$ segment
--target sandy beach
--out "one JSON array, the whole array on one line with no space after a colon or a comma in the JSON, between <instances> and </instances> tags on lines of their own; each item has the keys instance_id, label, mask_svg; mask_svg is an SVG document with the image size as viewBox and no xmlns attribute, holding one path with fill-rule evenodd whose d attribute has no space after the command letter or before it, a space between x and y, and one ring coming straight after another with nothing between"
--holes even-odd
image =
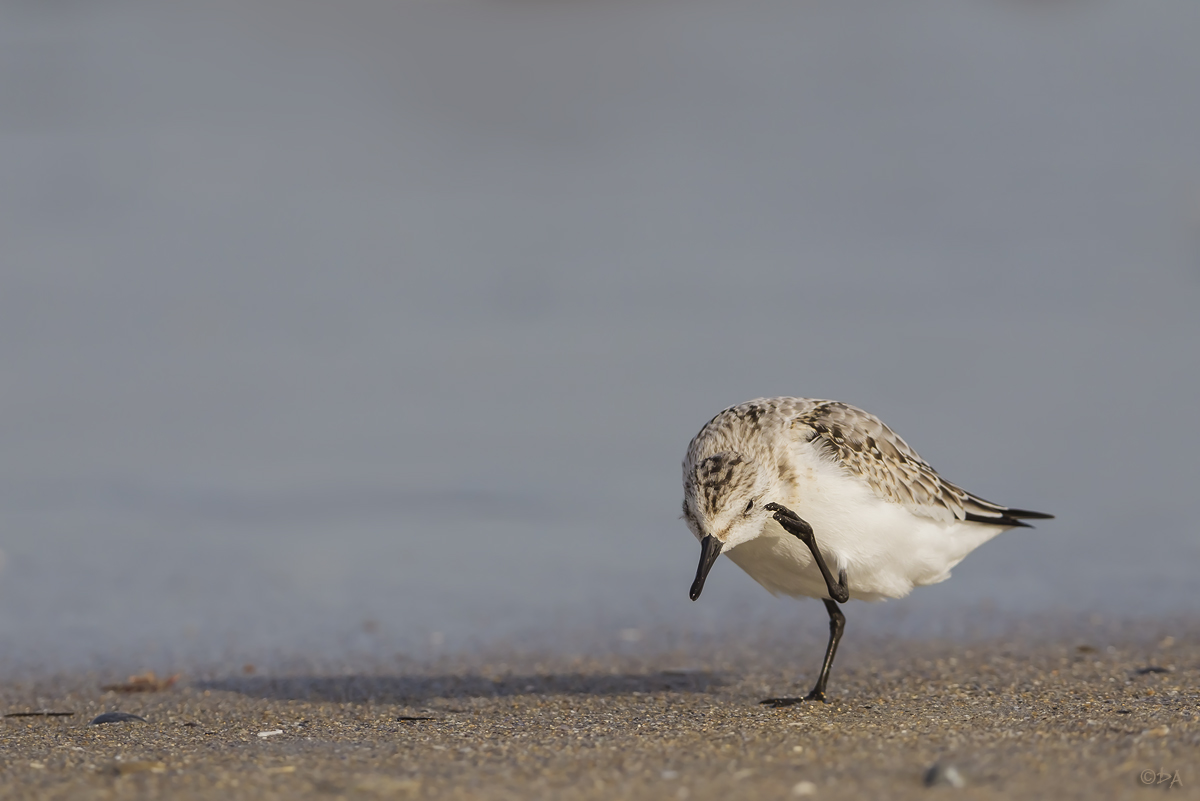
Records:
<instances>
[{"instance_id":1,"label":"sandy beach","mask_svg":"<svg viewBox=\"0 0 1200 801\"><path fill-rule=\"evenodd\" d=\"M0 690L4 713L1 789L5 798L306 798L635 799L935 797L1146 798L1156 788L1174 798L1200 798L1200 625L1165 632L1146 627L960 642L865 638L848 641L835 670L830 703L771 710L756 703L766 696L804 693L816 667L816 644L757 646L747 638L667 652L605 657L534 656L493 651L422 664L375 665L359 670L210 670L207 678L186 675L161 692L123 693L99 688L113 676L80 673L6 683ZM123 711L146 719L89 726L97 714Z\"/></svg>"}]
</instances>

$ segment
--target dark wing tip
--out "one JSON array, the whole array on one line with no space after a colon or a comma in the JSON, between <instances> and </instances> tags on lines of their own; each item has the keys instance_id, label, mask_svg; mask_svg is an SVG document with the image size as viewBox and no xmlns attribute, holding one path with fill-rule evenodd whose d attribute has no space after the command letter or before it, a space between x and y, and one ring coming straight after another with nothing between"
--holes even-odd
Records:
<instances>
[{"instance_id":1,"label":"dark wing tip","mask_svg":"<svg viewBox=\"0 0 1200 801\"><path fill-rule=\"evenodd\" d=\"M986 516L967 511L964 516L967 521L1006 527L1020 527L1033 528L1028 524L1020 521L1019 519L1005 515Z\"/></svg>"},{"instance_id":2,"label":"dark wing tip","mask_svg":"<svg viewBox=\"0 0 1200 801\"><path fill-rule=\"evenodd\" d=\"M1005 510L1004 514L1009 517L1021 519L1054 519L1055 515L1028 510L1014 509L1010 508Z\"/></svg>"},{"instance_id":3,"label":"dark wing tip","mask_svg":"<svg viewBox=\"0 0 1200 801\"><path fill-rule=\"evenodd\" d=\"M968 521L1000 526L1034 528L1030 524L1023 522L1022 519L1053 519L1053 515L1025 510L1013 509L1001 509L994 515L983 515L967 511L964 518Z\"/></svg>"}]
</instances>

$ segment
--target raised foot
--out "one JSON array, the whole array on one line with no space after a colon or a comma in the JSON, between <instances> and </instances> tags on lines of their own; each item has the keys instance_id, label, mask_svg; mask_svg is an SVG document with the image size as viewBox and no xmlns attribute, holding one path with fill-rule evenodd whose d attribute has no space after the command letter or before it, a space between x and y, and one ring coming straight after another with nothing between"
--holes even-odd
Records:
<instances>
[{"instance_id":1,"label":"raised foot","mask_svg":"<svg viewBox=\"0 0 1200 801\"><path fill-rule=\"evenodd\" d=\"M825 694L814 691L801 698L797 697L785 698L771 698L760 701L760 705L765 705L771 708L781 708L808 702L814 702L827 703Z\"/></svg>"},{"instance_id":2,"label":"raised foot","mask_svg":"<svg viewBox=\"0 0 1200 801\"><path fill-rule=\"evenodd\" d=\"M783 526L786 522L802 529L807 529L806 533L810 533L811 529L806 522L799 517L795 512L777 503L772 502L765 505L764 508L768 511L773 512L773 518ZM797 532L790 532L794 534Z\"/></svg>"},{"instance_id":3,"label":"raised foot","mask_svg":"<svg viewBox=\"0 0 1200 801\"><path fill-rule=\"evenodd\" d=\"M846 571L841 568L836 584L818 547L812 527L791 510L777 503L766 503L764 508L773 513L773 518L786 531L799 539L809 548L826 583L830 599L838 603L846 603L849 599L849 594Z\"/></svg>"}]
</instances>

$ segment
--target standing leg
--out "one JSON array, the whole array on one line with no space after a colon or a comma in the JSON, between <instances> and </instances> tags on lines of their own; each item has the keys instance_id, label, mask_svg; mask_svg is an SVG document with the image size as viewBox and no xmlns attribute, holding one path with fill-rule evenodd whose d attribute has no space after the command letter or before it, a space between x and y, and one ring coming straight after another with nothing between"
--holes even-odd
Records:
<instances>
[{"instance_id":1,"label":"standing leg","mask_svg":"<svg viewBox=\"0 0 1200 801\"><path fill-rule=\"evenodd\" d=\"M845 617L836 603L832 600L822 599L830 618L830 635L821 672L815 685L808 695L803 698L775 698L765 699L759 703L776 708L787 706L806 701L826 701L825 690L831 668L845 625Z\"/></svg>"},{"instance_id":2,"label":"standing leg","mask_svg":"<svg viewBox=\"0 0 1200 801\"><path fill-rule=\"evenodd\" d=\"M825 689L833 661L844 630L845 622L845 616L835 602L827 599L822 599L830 618L830 635L821 672L817 682L805 700L814 700L825 701Z\"/></svg>"}]
</instances>

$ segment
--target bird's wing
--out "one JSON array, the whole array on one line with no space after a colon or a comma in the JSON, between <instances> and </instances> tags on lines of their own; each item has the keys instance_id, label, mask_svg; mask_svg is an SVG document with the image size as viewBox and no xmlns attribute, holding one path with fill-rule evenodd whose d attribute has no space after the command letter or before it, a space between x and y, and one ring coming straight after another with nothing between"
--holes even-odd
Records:
<instances>
[{"instance_id":1,"label":"bird's wing","mask_svg":"<svg viewBox=\"0 0 1200 801\"><path fill-rule=\"evenodd\" d=\"M836 461L848 472L865 480L878 497L901 504L915 514L947 522L957 519L1009 527L1028 526L1020 518L1048 518L1052 515L1005 507L980 498L945 480L898 435L874 415L847 404L834 401L820 401L793 419L792 426L821 452Z\"/></svg>"}]
</instances>

